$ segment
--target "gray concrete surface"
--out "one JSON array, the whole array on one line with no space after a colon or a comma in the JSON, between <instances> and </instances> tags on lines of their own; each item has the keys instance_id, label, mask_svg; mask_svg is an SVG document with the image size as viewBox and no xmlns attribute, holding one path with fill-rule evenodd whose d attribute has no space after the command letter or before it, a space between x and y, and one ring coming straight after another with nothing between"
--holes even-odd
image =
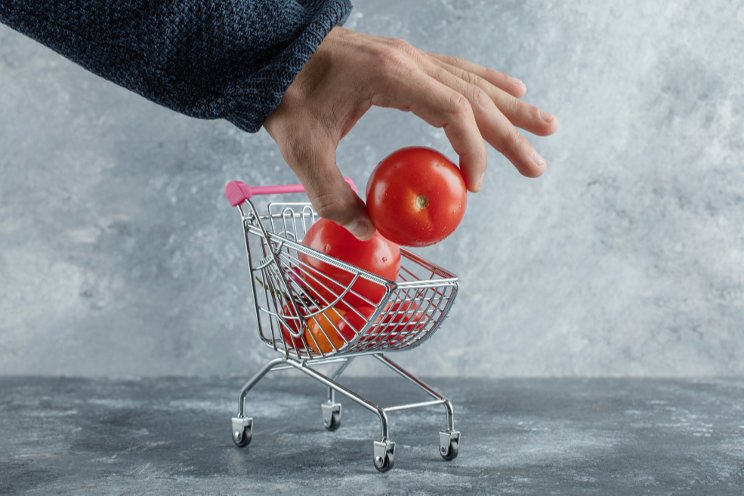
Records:
<instances>
[{"instance_id":1,"label":"gray concrete surface","mask_svg":"<svg viewBox=\"0 0 744 496\"><path fill-rule=\"evenodd\" d=\"M303 494L398 494L643 495L741 495L744 479L744 380L558 379L435 379L430 381L454 400L457 428L463 432L459 458L444 463L437 453L437 430L443 426L443 415L438 409L393 413L391 436L397 444L395 469L379 475L372 465L372 439L380 434L373 415L345 401L341 428L331 434L322 429L319 404L325 397L322 387L305 379L278 375L259 385L248 406L255 421L253 443L241 450L231 445L229 427L241 379L162 378L124 380L8 377L0 378L0 494ZM353 378L348 382L376 400L393 402L413 399L402 384L367 378Z\"/></svg>"},{"instance_id":2,"label":"gray concrete surface","mask_svg":"<svg viewBox=\"0 0 744 496\"><path fill-rule=\"evenodd\" d=\"M358 0L347 27L407 39L421 48L459 55L507 71L527 81L529 100L559 115L563 126L555 138L530 138L549 161L550 169L539 181L524 180L493 150L483 193L472 197L464 224L451 239L422 253L461 276L462 292L449 322L429 344L400 359L429 375L534 376L609 375L660 376L741 375L744 371L744 162L744 68L743 5L741 1L607 2L514 0ZM237 177L257 183L294 181L267 134L246 135L224 122L202 122L175 114L92 75L32 41L0 25L0 373L94 375L223 375L269 356L256 341L238 221L221 196L225 181ZM361 185L378 160L399 146L428 144L453 156L444 134L401 112L374 109L344 140L337 158L343 169Z\"/></svg>"}]
</instances>

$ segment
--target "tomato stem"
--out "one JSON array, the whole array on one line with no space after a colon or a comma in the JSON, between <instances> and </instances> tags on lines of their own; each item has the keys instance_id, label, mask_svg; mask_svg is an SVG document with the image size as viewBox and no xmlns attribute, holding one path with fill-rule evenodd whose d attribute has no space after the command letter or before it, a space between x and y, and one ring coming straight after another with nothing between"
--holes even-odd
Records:
<instances>
[{"instance_id":1,"label":"tomato stem","mask_svg":"<svg viewBox=\"0 0 744 496\"><path fill-rule=\"evenodd\" d=\"M424 209L425 208L429 205L429 201L427 197L423 195L418 195L416 198L416 204L420 209Z\"/></svg>"}]
</instances>

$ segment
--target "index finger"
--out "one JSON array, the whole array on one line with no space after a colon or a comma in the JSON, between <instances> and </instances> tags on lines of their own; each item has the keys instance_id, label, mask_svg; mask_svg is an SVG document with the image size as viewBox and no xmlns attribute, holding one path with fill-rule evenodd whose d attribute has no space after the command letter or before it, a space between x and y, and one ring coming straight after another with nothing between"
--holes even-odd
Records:
<instances>
[{"instance_id":1,"label":"index finger","mask_svg":"<svg viewBox=\"0 0 744 496\"><path fill-rule=\"evenodd\" d=\"M454 150L459 155L459 165L469 190L475 192L480 189L486 167L487 157L486 149L471 106L466 97L421 71L415 68L403 77L397 78L388 88L385 97L376 101L373 97L373 103L380 106L397 108L401 110L411 111L431 125L443 129Z\"/></svg>"},{"instance_id":2,"label":"index finger","mask_svg":"<svg viewBox=\"0 0 744 496\"><path fill-rule=\"evenodd\" d=\"M475 74L515 97L520 98L526 94L526 86L524 82L519 79L491 68L488 68L458 57L445 55L433 52L426 52L429 56L468 72ZM467 80L467 76L461 78Z\"/></svg>"}]
</instances>

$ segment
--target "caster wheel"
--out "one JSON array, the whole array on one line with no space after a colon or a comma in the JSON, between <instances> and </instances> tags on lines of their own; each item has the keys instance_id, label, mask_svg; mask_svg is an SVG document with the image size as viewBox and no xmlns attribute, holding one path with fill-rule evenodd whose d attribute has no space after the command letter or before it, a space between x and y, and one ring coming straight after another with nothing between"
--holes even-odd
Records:
<instances>
[{"instance_id":1,"label":"caster wheel","mask_svg":"<svg viewBox=\"0 0 744 496\"><path fill-rule=\"evenodd\" d=\"M341 425L341 403L323 403L321 406L324 426L327 431L336 431Z\"/></svg>"},{"instance_id":2,"label":"caster wheel","mask_svg":"<svg viewBox=\"0 0 744 496\"><path fill-rule=\"evenodd\" d=\"M445 461L450 461L457 457L459 448L460 433L457 431L453 431L449 432L440 432L440 446L439 453Z\"/></svg>"},{"instance_id":3,"label":"caster wheel","mask_svg":"<svg viewBox=\"0 0 744 496\"><path fill-rule=\"evenodd\" d=\"M374 464L376 469L380 472L385 472L393 468L394 464L394 459L395 443L390 441L380 442L374 441Z\"/></svg>"},{"instance_id":4,"label":"caster wheel","mask_svg":"<svg viewBox=\"0 0 744 496\"><path fill-rule=\"evenodd\" d=\"M251 442L252 436L252 418L242 418L236 417L232 419L232 440L237 447L245 447Z\"/></svg>"}]
</instances>

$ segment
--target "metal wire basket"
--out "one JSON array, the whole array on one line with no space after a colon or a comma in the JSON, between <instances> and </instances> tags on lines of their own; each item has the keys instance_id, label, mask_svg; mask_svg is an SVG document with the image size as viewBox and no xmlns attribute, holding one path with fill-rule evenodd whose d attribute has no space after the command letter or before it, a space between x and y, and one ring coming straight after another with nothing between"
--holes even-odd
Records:
<instances>
[{"instance_id":1,"label":"metal wire basket","mask_svg":"<svg viewBox=\"0 0 744 496\"><path fill-rule=\"evenodd\" d=\"M245 395L268 371L292 366L329 386L329 399L323 410L326 426L336 428L340 420L340 404L335 402L335 391L340 392L377 413L383 425L383 440L375 443L375 465L381 472L392 467L394 444L387 437L387 422L384 411L443 403L448 416L448 429L440 439L440 454L447 459L455 458L459 441L459 432L454 431L451 405L448 400L383 355L387 351L403 351L417 346L433 335L446 317L457 295L458 279L453 274L409 251L401 249L401 266L397 280L388 280L303 245L301 240L319 216L308 202L270 202L260 212L250 198L256 195L304 192L302 185L251 187L239 181L231 181L226 188L227 200L240 211L251 274L251 283L260 339L283 356L267 364L241 391L238 417L233 419L233 441L243 447L251 440L252 420L243 416ZM435 401L381 408L335 382L352 358L363 354L372 355L428 393ZM331 379L310 368L315 365L341 362L342 366Z\"/></svg>"}]
</instances>

